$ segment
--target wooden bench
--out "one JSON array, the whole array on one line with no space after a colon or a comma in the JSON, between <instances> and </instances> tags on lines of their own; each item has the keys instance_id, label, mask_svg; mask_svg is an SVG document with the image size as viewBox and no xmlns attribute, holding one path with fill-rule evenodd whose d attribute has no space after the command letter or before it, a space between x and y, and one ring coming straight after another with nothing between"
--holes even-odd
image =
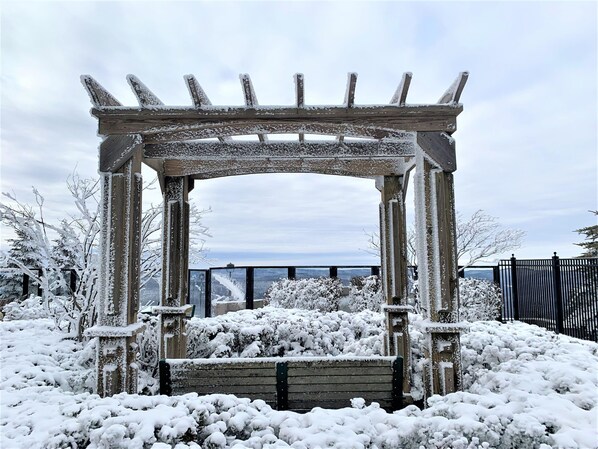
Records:
<instances>
[{"instance_id":1,"label":"wooden bench","mask_svg":"<svg viewBox=\"0 0 598 449\"><path fill-rule=\"evenodd\" d=\"M402 357L307 357L303 358L211 359L169 359L160 361L160 394L175 395L195 392L201 395L218 393L263 400L277 410L309 411L314 407L339 408L351 406L350 399L358 397L363 398L367 403L376 402L383 408L390 411L400 409L402 405L403 394L402 389Z\"/></svg>"}]
</instances>

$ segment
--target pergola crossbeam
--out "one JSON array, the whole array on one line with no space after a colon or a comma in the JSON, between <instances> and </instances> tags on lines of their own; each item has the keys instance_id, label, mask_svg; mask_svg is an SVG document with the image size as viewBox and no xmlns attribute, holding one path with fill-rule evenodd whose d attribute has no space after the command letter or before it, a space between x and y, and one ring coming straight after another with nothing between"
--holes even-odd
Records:
<instances>
[{"instance_id":1,"label":"pergola crossbeam","mask_svg":"<svg viewBox=\"0 0 598 449\"><path fill-rule=\"evenodd\" d=\"M210 100L205 92L199 83L193 75L185 75L184 78L186 82L190 96L195 107L200 108L206 106L211 106L212 104ZM222 142L228 142L233 140L228 136L218 136L218 139Z\"/></svg>"},{"instance_id":2,"label":"pergola crossbeam","mask_svg":"<svg viewBox=\"0 0 598 449\"><path fill-rule=\"evenodd\" d=\"M405 106L406 102L406 99L410 85L412 77L412 72L405 72L403 75L401 80L394 94L390 101L390 104L395 104L399 106Z\"/></svg>"},{"instance_id":3,"label":"pergola crossbeam","mask_svg":"<svg viewBox=\"0 0 598 449\"><path fill-rule=\"evenodd\" d=\"M348 73L347 85L345 94L344 105L347 108L353 108L355 101L355 93L357 77L357 73ZM344 140L344 135L337 136L337 141L341 144Z\"/></svg>"},{"instance_id":4,"label":"pergola crossbeam","mask_svg":"<svg viewBox=\"0 0 598 449\"><path fill-rule=\"evenodd\" d=\"M455 104L459 103L460 97L468 78L469 74L468 72L460 72L457 78L445 92L438 101L438 104Z\"/></svg>"},{"instance_id":5,"label":"pergola crossbeam","mask_svg":"<svg viewBox=\"0 0 598 449\"><path fill-rule=\"evenodd\" d=\"M296 104L297 108L303 108L305 104L304 97L304 78L303 74L297 73L294 77L295 82ZM304 142L304 134L299 132L299 142Z\"/></svg>"},{"instance_id":6,"label":"pergola crossbeam","mask_svg":"<svg viewBox=\"0 0 598 449\"><path fill-rule=\"evenodd\" d=\"M256 94L252 83L249 74L241 74L240 79L244 94L245 104L250 108L254 108L258 106L258 102ZM260 142L264 143L268 141L266 134L262 133L257 133Z\"/></svg>"},{"instance_id":7,"label":"pergola crossbeam","mask_svg":"<svg viewBox=\"0 0 598 449\"><path fill-rule=\"evenodd\" d=\"M127 76L127 80L141 107L156 106L165 105L144 83L139 80L136 76L129 74Z\"/></svg>"},{"instance_id":8,"label":"pergola crossbeam","mask_svg":"<svg viewBox=\"0 0 598 449\"><path fill-rule=\"evenodd\" d=\"M121 106L121 103L113 96L101 85L92 77L88 75L81 75L81 81L89 95L91 101L94 106L98 108L105 107L117 106Z\"/></svg>"}]
</instances>

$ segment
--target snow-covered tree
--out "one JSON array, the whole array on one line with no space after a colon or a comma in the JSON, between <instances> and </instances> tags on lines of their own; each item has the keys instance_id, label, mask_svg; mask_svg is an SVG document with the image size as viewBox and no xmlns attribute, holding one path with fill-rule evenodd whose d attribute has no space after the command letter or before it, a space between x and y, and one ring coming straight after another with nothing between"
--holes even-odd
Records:
<instances>
[{"instance_id":1,"label":"snow-covered tree","mask_svg":"<svg viewBox=\"0 0 598 449\"><path fill-rule=\"evenodd\" d=\"M575 232L585 236L585 241L580 243L575 244L585 249L583 253L582 253L580 257L598 257L598 224L595 225L584 227L576 230ZM598 211L590 211L590 212L598 217Z\"/></svg>"},{"instance_id":2,"label":"snow-covered tree","mask_svg":"<svg viewBox=\"0 0 598 449\"><path fill-rule=\"evenodd\" d=\"M76 209L75 213L55 224L44 221L44 197L34 188L35 207L21 202L13 194L3 193L5 200L0 203L0 221L13 230L17 236L10 250L2 254L2 266L15 266L20 273L29 275L30 279L42 288L42 300L60 327L81 339L85 329L95 324L98 293L97 287L100 227L99 180L82 178L74 173L66 183ZM151 206L144 214L142 221L142 240L141 244L142 260L141 286L161 271L161 206ZM192 235L191 239L195 257L201 256L208 229L200 223L204 212L192 207L191 218ZM75 291L70 290L69 277L62 274L64 269L74 270L77 278Z\"/></svg>"},{"instance_id":3,"label":"snow-covered tree","mask_svg":"<svg viewBox=\"0 0 598 449\"><path fill-rule=\"evenodd\" d=\"M502 227L497 218L488 214L482 210L478 210L466 220L461 213L456 212L456 228L457 254L460 266L467 267L490 257L497 255L519 248L525 235L524 231ZM409 264L417 265L416 242L416 234L413 226L407 232L407 255ZM380 256L380 240L378 232L368 233L368 247L367 252Z\"/></svg>"}]
</instances>

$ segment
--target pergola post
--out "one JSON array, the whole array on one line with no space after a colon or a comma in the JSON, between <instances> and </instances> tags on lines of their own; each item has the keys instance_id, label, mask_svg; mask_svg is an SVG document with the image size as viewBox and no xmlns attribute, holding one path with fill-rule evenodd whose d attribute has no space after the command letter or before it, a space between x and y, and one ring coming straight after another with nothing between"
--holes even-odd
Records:
<instances>
[{"instance_id":1,"label":"pergola post","mask_svg":"<svg viewBox=\"0 0 598 449\"><path fill-rule=\"evenodd\" d=\"M193 185L187 176L179 177L164 176L162 184L163 186L164 210L163 214L162 279L161 306L153 308L155 312L159 314L160 328L159 348L160 358L184 358L186 354L185 316L192 306L187 305L188 285L189 220L189 211L188 194Z\"/></svg>"},{"instance_id":2,"label":"pergola post","mask_svg":"<svg viewBox=\"0 0 598 449\"><path fill-rule=\"evenodd\" d=\"M382 285L385 302L383 308L386 314L387 330L387 336L385 344L385 351L386 355L403 357L403 389L406 393L410 391L410 383L411 355L408 322L408 312L413 309L407 304L408 289L407 280L407 240L405 198L407 183L407 175L401 176L385 176L380 179L378 186L381 192L380 215L380 242Z\"/></svg>"},{"instance_id":3,"label":"pergola post","mask_svg":"<svg viewBox=\"0 0 598 449\"><path fill-rule=\"evenodd\" d=\"M98 325L87 330L86 335L90 337L98 337L96 360L96 392L102 396L110 396L120 392L137 393L138 370L136 362L137 352L136 335L144 326L136 321L139 304L140 246L142 185L141 172L141 151L134 151L129 159L121 166L112 172L101 172L102 211L101 216L101 235Z\"/></svg>"},{"instance_id":4,"label":"pergola post","mask_svg":"<svg viewBox=\"0 0 598 449\"><path fill-rule=\"evenodd\" d=\"M450 393L461 389L462 379L460 343L460 334L462 327L458 322L458 282L453 178L452 173L444 171L431 162L427 153L421 149L416 152L416 175L415 184L416 223L418 247L417 256L418 260L419 290L425 322L423 327L427 335L426 356L429 363L424 374L426 396Z\"/></svg>"}]
</instances>

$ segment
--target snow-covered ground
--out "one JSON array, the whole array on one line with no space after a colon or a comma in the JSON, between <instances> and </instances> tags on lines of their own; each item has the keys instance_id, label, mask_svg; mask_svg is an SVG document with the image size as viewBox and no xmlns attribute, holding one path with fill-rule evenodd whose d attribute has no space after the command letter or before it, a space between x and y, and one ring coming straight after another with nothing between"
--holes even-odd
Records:
<instances>
[{"instance_id":1,"label":"snow-covered ground","mask_svg":"<svg viewBox=\"0 0 598 449\"><path fill-rule=\"evenodd\" d=\"M192 394L178 397L127 395L101 398L88 392L91 373L92 347L64 339L51 320L26 319L0 323L1 354L0 399L1 404L0 427L2 448L50 449L55 448L220 448L373 448L522 448L598 448L598 344L553 334L540 328L520 323L502 324L495 322L472 323L469 332L462 337L465 391L430 399L428 408L422 411L412 406L390 415L375 405L355 400L354 407L338 410L315 409L308 414L274 411L263 402L223 395L199 396ZM251 328L251 311L238 314L245 328ZM294 311L283 311L292 322ZM229 314L225 320L234 320L234 314ZM264 325L256 318L256 327Z\"/></svg>"}]
</instances>

